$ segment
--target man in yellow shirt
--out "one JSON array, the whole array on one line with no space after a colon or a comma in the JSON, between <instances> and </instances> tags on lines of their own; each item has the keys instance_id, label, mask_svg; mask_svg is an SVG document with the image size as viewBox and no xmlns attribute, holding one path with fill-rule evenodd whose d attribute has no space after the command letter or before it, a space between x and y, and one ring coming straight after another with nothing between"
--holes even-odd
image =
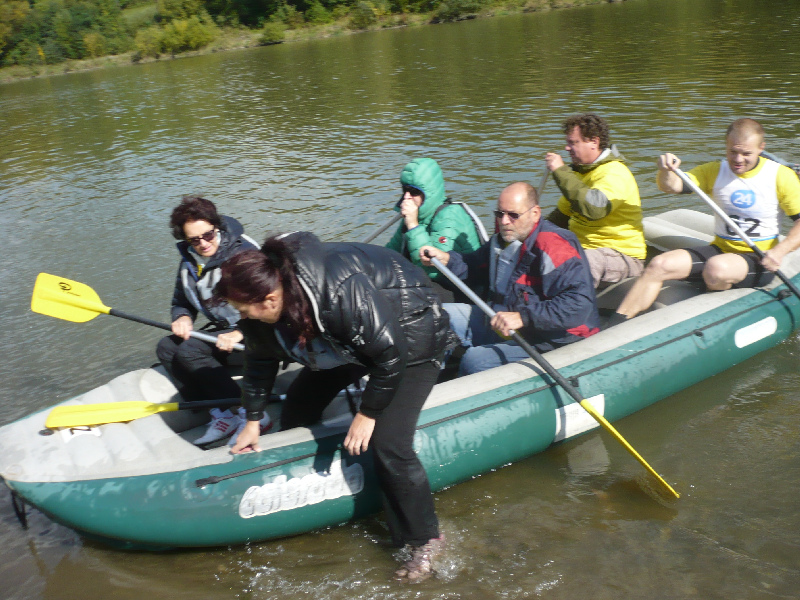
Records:
<instances>
[{"instance_id":1,"label":"man in yellow shirt","mask_svg":"<svg viewBox=\"0 0 800 600\"><path fill-rule=\"evenodd\" d=\"M624 164L624 159L614 146L609 144L609 128L605 120L591 113L570 116L562 126L566 137L566 148L573 162L568 167L558 153L547 153L545 161L563 195L556 208L546 219L574 233L585 250L595 288L602 282L611 283L642 274L647 251L643 232L641 204L638 188L632 173Z\"/></svg>"},{"instance_id":2,"label":"man in yellow shirt","mask_svg":"<svg viewBox=\"0 0 800 600\"><path fill-rule=\"evenodd\" d=\"M705 192L712 195L713 199L765 254L763 261L716 215L715 220L715 238L709 247L673 250L655 257L628 293L609 324L614 324L634 316L652 306L664 281L683 279L704 281L708 290L725 290L733 287L744 288L764 286L772 280L785 255L800 247L800 182L794 171L760 155L765 147L763 128L756 120L745 118L733 121L726 132L726 160L703 164L688 172L688 176ZM657 181L660 190L669 193L692 193L673 170L680 166L680 160L671 153L659 157ZM786 238L778 241L780 209L795 222Z\"/></svg>"}]
</instances>

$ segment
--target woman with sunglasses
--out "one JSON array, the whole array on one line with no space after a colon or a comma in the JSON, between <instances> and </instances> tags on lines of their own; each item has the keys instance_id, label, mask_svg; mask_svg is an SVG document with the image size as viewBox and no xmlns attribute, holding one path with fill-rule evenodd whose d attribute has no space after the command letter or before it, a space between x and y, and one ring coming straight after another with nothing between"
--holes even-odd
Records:
<instances>
[{"instance_id":1,"label":"woman with sunglasses","mask_svg":"<svg viewBox=\"0 0 800 600\"><path fill-rule=\"evenodd\" d=\"M437 162L429 158L420 158L409 162L404 168L400 177L403 193L395 208L403 217L403 221L386 247L397 251L417 265L422 267L433 281L441 287L437 290L444 301L453 301L453 286L435 268L423 267L419 257L419 250L424 246L432 246L446 252L454 251L468 253L478 249L488 237L479 219L464 203L452 202L446 197L443 174Z\"/></svg>"},{"instance_id":2,"label":"woman with sunglasses","mask_svg":"<svg viewBox=\"0 0 800 600\"><path fill-rule=\"evenodd\" d=\"M411 557L397 572L397 578L416 582L432 574L432 561L442 546L428 478L412 444L420 411L436 380L451 335L448 318L424 273L396 253L364 244L320 242L312 233L298 232L268 239L259 251L244 251L225 263L214 294L239 310L243 319L238 323L247 339L242 401L248 421L232 449L232 454L259 450L259 426L280 362L287 360L305 365L287 391L281 414L281 430L315 424L338 391L368 374L369 379L343 444L350 455L360 455L370 447L392 539L397 546L410 545Z\"/></svg>"},{"instance_id":3,"label":"woman with sunglasses","mask_svg":"<svg viewBox=\"0 0 800 600\"><path fill-rule=\"evenodd\" d=\"M172 334L159 341L156 352L160 362L178 384L180 393L186 401L209 399L239 398L241 391L228 373L226 365L238 358L231 354L234 344L243 340L243 335L236 327L240 314L227 304L215 305L210 302L212 291L220 276L220 267L225 260L244 250L258 248L257 244L244 234L243 226L231 217L219 215L213 202L197 196L186 196L171 214L170 223L172 234L178 240L177 249L181 257L172 300ZM212 420L205 435L193 442L202 446L218 441L234 434L245 423L243 417L228 410L211 409ZM216 345L189 336L200 313L208 320L207 330L219 332ZM268 416L262 426L269 427Z\"/></svg>"}]
</instances>

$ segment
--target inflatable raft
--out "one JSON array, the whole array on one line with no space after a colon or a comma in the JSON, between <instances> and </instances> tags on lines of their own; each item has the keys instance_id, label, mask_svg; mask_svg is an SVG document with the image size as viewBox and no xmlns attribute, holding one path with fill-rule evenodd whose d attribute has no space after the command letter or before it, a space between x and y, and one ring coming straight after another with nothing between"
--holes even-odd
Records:
<instances>
[{"instance_id":1,"label":"inflatable raft","mask_svg":"<svg viewBox=\"0 0 800 600\"><path fill-rule=\"evenodd\" d=\"M232 456L226 446L204 451L190 442L203 433L207 413L187 411L158 414L128 422L51 431L44 427L49 408L0 428L0 472L19 510L24 502L86 536L118 546L151 549L232 545L287 536L349 521L380 510L379 493L369 454L353 458L340 448L351 419L350 407L345 401L332 403L319 425L262 436L262 452ZM582 341L545 355L611 423L722 371L783 341L799 326L800 302L777 280L768 288L708 293L683 281L666 285L652 311ZM597 423L530 360L436 385L421 414L414 443L435 491L531 455L597 427ZM164 373L154 368L130 372L63 404L67 405L138 400L160 403L177 401L176 389ZM648 243L661 250L710 242L713 217L681 209L645 219ZM615 310L631 281L610 286L597 295L601 311ZM785 260L782 271L800 284L800 254L794 253ZM280 403L268 405L274 419L279 417ZM285 385L292 372L284 372L278 385Z\"/></svg>"}]
</instances>

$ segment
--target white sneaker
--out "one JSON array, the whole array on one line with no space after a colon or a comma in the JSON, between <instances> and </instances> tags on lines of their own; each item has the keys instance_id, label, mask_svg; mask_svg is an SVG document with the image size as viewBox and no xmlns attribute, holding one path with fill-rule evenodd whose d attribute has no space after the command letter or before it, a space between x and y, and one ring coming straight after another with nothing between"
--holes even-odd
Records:
<instances>
[{"instance_id":1,"label":"white sneaker","mask_svg":"<svg viewBox=\"0 0 800 600\"><path fill-rule=\"evenodd\" d=\"M237 429L241 420L238 414L234 415L228 410L222 411L217 408L213 408L210 412L212 419L205 434L192 443L199 446L204 445L224 439L232 435Z\"/></svg>"},{"instance_id":2,"label":"white sneaker","mask_svg":"<svg viewBox=\"0 0 800 600\"><path fill-rule=\"evenodd\" d=\"M228 445L230 446L234 446L239 435L247 423L246 412L244 408L240 406L238 417L239 415L240 422ZM265 416L259 421L260 427L260 434L262 435L268 432L272 428L273 424L268 413L265 410Z\"/></svg>"}]
</instances>

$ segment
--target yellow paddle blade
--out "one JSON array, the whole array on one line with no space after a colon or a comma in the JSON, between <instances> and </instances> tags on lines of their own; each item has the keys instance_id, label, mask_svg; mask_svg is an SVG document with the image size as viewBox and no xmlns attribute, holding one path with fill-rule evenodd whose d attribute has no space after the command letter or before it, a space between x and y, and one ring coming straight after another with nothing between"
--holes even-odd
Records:
<instances>
[{"instance_id":1,"label":"yellow paddle blade","mask_svg":"<svg viewBox=\"0 0 800 600\"><path fill-rule=\"evenodd\" d=\"M80 323L86 322L94 318L99 314L109 314L110 308L104 305L95 291L85 284L45 273L40 273L36 279L31 302L32 311L65 320Z\"/></svg>"},{"instance_id":2,"label":"yellow paddle blade","mask_svg":"<svg viewBox=\"0 0 800 600\"><path fill-rule=\"evenodd\" d=\"M44 426L52 429L59 428L98 425L109 423L129 421L158 413L178 410L178 403L152 403L144 401L126 401L118 402L55 407L48 416Z\"/></svg>"},{"instance_id":3,"label":"yellow paddle blade","mask_svg":"<svg viewBox=\"0 0 800 600\"><path fill-rule=\"evenodd\" d=\"M676 498L680 498L679 493L674 490L644 459L601 414L597 412L588 400L583 399L580 403L583 408L608 432L624 446L631 455L651 473L662 485L667 490Z\"/></svg>"}]
</instances>

